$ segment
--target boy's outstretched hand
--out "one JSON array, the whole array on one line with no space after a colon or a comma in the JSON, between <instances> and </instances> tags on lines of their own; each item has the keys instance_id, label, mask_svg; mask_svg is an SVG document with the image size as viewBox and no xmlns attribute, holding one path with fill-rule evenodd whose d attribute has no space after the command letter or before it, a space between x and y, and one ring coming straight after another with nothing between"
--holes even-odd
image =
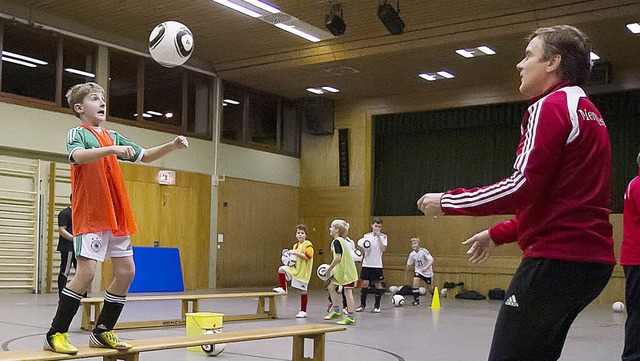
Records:
<instances>
[{"instance_id":1,"label":"boy's outstretched hand","mask_svg":"<svg viewBox=\"0 0 640 361\"><path fill-rule=\"evenodd\" d=\"M181 136L177 136L173 141L174 146L178 149L181 149L188 148L189 144L188 140L185 136L179 135Z\"/></svg>"}]
</instances>

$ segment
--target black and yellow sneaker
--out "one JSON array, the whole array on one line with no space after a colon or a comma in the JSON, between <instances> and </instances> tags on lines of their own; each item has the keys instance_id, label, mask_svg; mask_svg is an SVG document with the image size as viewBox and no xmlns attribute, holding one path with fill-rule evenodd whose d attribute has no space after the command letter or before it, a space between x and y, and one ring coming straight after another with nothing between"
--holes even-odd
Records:
<instances>
[{"instance_id":1,"label":"black and yellow sneaker","mask_svg":"<svg viewBox=\"0 0 640 361\"><path fill-rule=\"evenodd\" d=\"M116 334L113 330L109 331L106 331L98 334L92 333L89 341L90 347L94 347L109 348L116 349L122 351L129 350L132 346L132 345L121 340Z\"/></svg>"},{"instance_id":2,"label":"black and yellow sneaker","mask_svg":"<svg viewBox=\"0 0 640 361\"><path fill-rule=\"evenodd\" d=\"M43 349L59 353L73 355L77 354L79 349L70 343L70 339L68 333L59 333L59 332L45 338Z\"/></svg>"}]
</instances>

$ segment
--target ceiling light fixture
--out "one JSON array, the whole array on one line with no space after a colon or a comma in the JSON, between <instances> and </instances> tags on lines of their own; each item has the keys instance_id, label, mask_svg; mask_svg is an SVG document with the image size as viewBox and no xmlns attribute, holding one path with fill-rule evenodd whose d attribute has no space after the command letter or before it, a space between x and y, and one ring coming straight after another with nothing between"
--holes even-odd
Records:
<instances>
[{"instance_id":1,"label":"ceiling light fixture","mask_svg":"<svg viewBox=\"0 0 640 361\"><path fill-rule=\"evenodd\" d=\"M322 90L314 88L307 88L306 90L309 92L320 95L320 94L324 94L324 92Z\"/></svg>"},{"instance_id":2,"label":"ceiling light fixture","mask_svg":"<svg viewBox=\"0 0 640 361\"><path fill-rule=\"evenodd\" d=\"M329 12L325 17L325 23L326 27L334 36L338 36L344 34L346 27L346 23L344 22L342 9L341 4L333 4Z\"/></svg>"},{"instance_id":3,"label":"ceiling light fixture","mask_svg":"<svg viewBox=\"0 0 640 361\"><path fill-rule=\"evenodd\" d=\"M466 58L470 58L474 57L474 53L470 51L463 49L459 49L455 51L458 54Z\"/></svg>"},{"instance_id":4,"label":"ceiling light fixture","mask_svg":"<svg viewBox=\"0 0 640 361\"><path fill-rule=\"evenodd\" d=\"M328 92L337 93L339 92L339 89L329 86L323 86L322 89L328 91Z\"/></svg>"},{"instance_id":5,"label":"ceiling light fixture","mask_svg":"<svg viewBox=\"0 0 640 361\"><path fill-rule=\"evenodd\" d=\"M145 113L151 114L149 115L159 116L163 116L163 114L159 112L149 110Z\"/></svg>"},{"instance_id":6,"label":"ceiling light fixture","mask_svg":"<svg viewBox=\"0 0 640 361\"><path fill-rule=\"evenodd\" d=\"M495 55L496 53L495 51L487 46L481 46L477 47L478 50L487 55Z\"/></svg>"},{"instance_id":7,"label":"ceiling light fixture","mask_svg":"<svg viewBox=\"0 0 640 361\"><path fill-rule=\"evenodd\" d=\"M455 51L458 54L466 58L471 58L479 56L495 55L496 53L494 50L487 46L479 46L475 48L463 49L459 49Z\"/></svg>"},{"instance_id":8,"label":"ceiling light fixture","mask_svg":"<svg viewBox=\"0 0 640 361\"><path fill-rule=\"evenodd\" d=\"M590 52L590 60L593 61L600 60L600 56L599 56L595 53L594 52Z\"/></svg>"},{"instance_id":9,"label":"ceiling light fixture","mask_svg":"<svg viewBox=\"0 0 640 361\"><path fill-rule=\"evenodd\" d=\"M16 59L11 58L2 56L2 61L4 61L16 64L21 65L28 67L33 68L37 67L37 65Z\"/></svg>"},{"instance_id":10,"label":"ceiling light fixture","mask_svg":"<svg viewBox=\"0 0 640 361\"><path fill-rule=\"evenodd\" d=\"M241 103L235 100L229 99L224 99L223 102L224 103L235 105L237 105Z\"/></svg>"},{"instance_id":11,"label":"ceiling light fixture","mask_svg":"<svg viewBox=\"0 0 640 361\"><path fill-rule=\"evenodd\" d=\"M438 71L437 74L443 77L448 79L455 78L455 76L449 72L447 71Z\"/></svg>"},{"instance_id":12,"label":"ceiling light fixture","mask_svg":"<svg viewBox=\"0 0 640 361\"><path fill-rule=\"evenodd\" d=\"M422 73L418 74L419 77L425 80L429 81L433 81L441 79L451 79L456 77L451 73L447 71L443 70L440 71L436 72L435 74L431 73Z\"/></svg>"},{"instance_id":13,"label":"ceiling light fixture","mask_svg":"<svg viewBox=\"0 0 640 361\"><path fill-rule=\"evenodd\" d=\"M390 34L395 35L403 34L405 25L404 22L400 16L399 0L397 0L397 5L395 10L392 5L387 3L387 0L384 0L379 4L377 13L378 17L388 30Z\"/></svg>"},{"instance_id":14,"label":"ceiling light fixture","mask_svg":"<svg viewBox=\"0 0 640 361\"><path fill-rule=\"evenodd\" d=\"M66 70L67 72L79 75L86 77L95 78L95 74L79 70L72 68L65 68L65 72Z\"/></svg>"},{"instance_id":15,"label":"ceiling light fixture","mask_svg":"<svg viewBox=\"0 0 640 361\"><path fill-rule=\"evenodd\" d=\"M257 0L243 0L246 2L257 7L269 12L273 14L279 13L280 11L279 9L267 3Z\"/></svg>"},{"instance_id":16,"label":"ceiling light fixture","mask_svg":"<svg viewBox=\"0 0 640 361\"><path fill-rule=\"evenodd\" d=\"M288 25L281 23L276 23L278 24L274 24L274 26L298 36L313 42L318 42L322 39L315 37L315 36L302 31L298 29L294 26Z\"/></svg>"},{"instance_id":17,"label":"ceiling light fixture","mask_svg":"<svg viewBox=\"0 0 640 361\"><path fill-rule=\"evenodd\" d=\"M630 31L635 34L640 34L640 23L630 23L625 26L630 30L628 31Z\"/></svg>"},{"instance_id":18,"label":"ceiling light fixture","mask_svg":"<svg viewBox=\"0 0 640 361\"><path fill-rule=\"evenodd\" d=\"M246 15L250 16L254 18L258 18L262 16L261 14L245 7L228 0L212 0L215 2L230 8L234 10L242 13Z\"/></svg>"},{"instance_id":19,"label":"ceiling light fixture","mask_svg":"<svg viewBox=\"0 0 640 361\"><path fill-rule=\"evenodd\" d=\"M48 63L44 61L30 57L22 55L7 51L2 51L2 56L5 57L11 57L22 60L26 61L39 65L47 65Z\"/></svg>"}]
</instances>

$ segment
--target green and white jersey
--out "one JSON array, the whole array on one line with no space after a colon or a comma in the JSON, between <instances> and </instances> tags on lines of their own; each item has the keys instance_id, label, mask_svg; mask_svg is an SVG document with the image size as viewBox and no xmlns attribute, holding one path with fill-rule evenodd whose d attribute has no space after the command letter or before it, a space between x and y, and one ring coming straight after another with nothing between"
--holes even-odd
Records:
<instances>
[{"instance_id":1,"label":"green and white jersey","mask_svg":"<svg viewBox=\"0 0 640 361\"><path fill-rule=\"evenodd\" d=\"M69 161L73 164L77 164L73 158L73 152L78 149L91 149L101 147L100 143L94 134L89 129L79 126L69 130L67 134L67 151L69 155ZM133 158L127 159L117 158L120 160L132 162L140 162L144 154L144 149L131 141L114 130L109 130L99 127L91 127L95 132L104 134L107 131L116 146L129 146L133 147L135 154Z\"/></svg>"}]
</instances>

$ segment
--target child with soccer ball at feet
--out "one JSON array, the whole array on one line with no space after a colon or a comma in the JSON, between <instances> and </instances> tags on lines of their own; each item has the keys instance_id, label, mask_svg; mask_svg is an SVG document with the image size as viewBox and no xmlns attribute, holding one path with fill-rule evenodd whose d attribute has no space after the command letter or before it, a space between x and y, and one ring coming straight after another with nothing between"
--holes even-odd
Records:
<instances>
[{"instance_id":1,"label":"child with soccer ball at feet","mask_svg":"<svg viewBox=\"0 0 640 361\"><path fill-rule=\"evenodd\" d=\"M307 235L307 228L303 224L296 226L296 235L297 243L294 244L291 250L286 250L290 254L296 256L296 260L295 264L291 266L283 265L278 269L279 287L272 289L276 292L281 293L287 293L287 278L291 278L291 286L302 291L301 298L301 308L296 317L299 318L307 318L308 289L308 285L312 272L314 251L312 243L306 239Z\"/></svg>"},{"instance_id":2,"label":"child with soccer ball at feet","mask_svg":"<svg viewBox=\"0 0 640 361\"><path fill-rule=\"evenodd\" d=\"M111 257L113 264L113 280L105 292L103 308L97 318L96 325L89 338L90 346L127 350L133 346L121 340L113 330L126 301L126 295L135 272L130 235L138 231L132 212L118 160L133 162L152 162L174 150L188 147L188 140L182 135L167 143L145 150L118 133L101 127L106 118L106 103L104 89L98 84L90 82L73 86L66 96L71 109L81 122L80 126L70 129L67 135L67 149L71 166L71 176L73 220L73 233L77 259L76 275L61 292L57 309L43 346L45 350L74 355L79 350L71 343L67 331L80 305L82 296L88 289L94 277L97 263Z\"/></svg>"},{"instance_id":3,"label":"child with soccer ball at feet","mask_svg":"<svg viewBox=\"0 0 640 361\"><path fill-rule=\"evenodd\" d=\"M345 238L348 232L349 225L345 220L336 219L331 224L329 231L332 238L334 239L331 244L333 259L326 271L326 274L332 277L327 288L331 297L333 306L328 315L324 317L325 321L337 318L341 316L340 309L340 297L335 286L342 286L346 298L348 314L341 320L336 323L346 325L352 325L356 323L355 316L353 290L355 283L358 279L357 269L350 252Z\"/></svg>"},{"instance_id":4,"label":"child with soccer ball at feet","mask_svg":"<svg viewBox=\"0 0 640 361\"><path fill-rule=\"evenodd\" d=\"M433 275L433 263L434 259L426 248L421 247L419 237L413 237L411 240L411 244L412 252L409 253L405 274L405 283L408 279L407 275L414 267L414 274L412 284L412 291L414 299L412 303L414 306L418 306L420 302L419 299L419 286L421 280L425 282L430 293L433 293L432 281Z\"/></svg>"}]
</instances>

